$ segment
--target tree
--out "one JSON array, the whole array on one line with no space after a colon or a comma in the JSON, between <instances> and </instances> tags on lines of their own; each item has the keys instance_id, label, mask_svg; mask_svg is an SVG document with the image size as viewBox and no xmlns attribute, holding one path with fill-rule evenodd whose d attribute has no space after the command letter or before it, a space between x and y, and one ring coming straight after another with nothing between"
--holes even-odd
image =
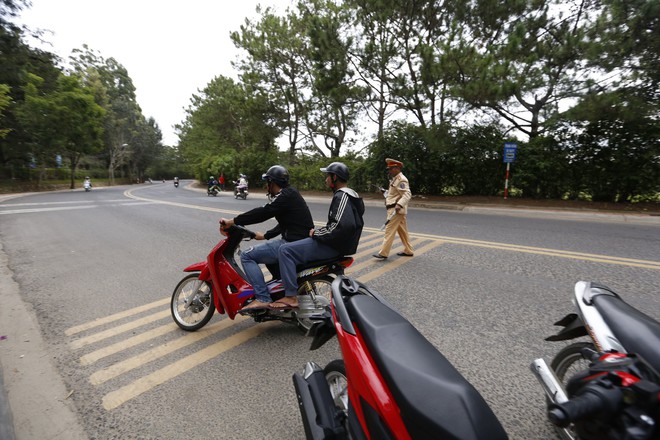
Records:
<instances>
[{"instance_id":1,"label":"tree","mask_svg":"<svg viewBox=\"0 0 660 440\"><path fill-rule=\"evenodd\" d=\"M394 72L400 71L404 63L399 54L396 44L396 38L392 30L392 7L389 3L378 0L349 0L344 3L355 12L353 22L356 27L356 47L350 52L350 59L354 64L357 74L366 87L365 98L366 116L378 125L376 138L378 142L382 141L384 136L385 123L396 110L394 106L394 95L391 89L391 81L395 76Z\"/></svg>"},{"instance_id":2,"label":"tree","mask_svg":"<svg viewBox=\"0 0 660 440\"><path fill-rule=\"evenodd\" d=\"M323 140L325 149L330 150L330 157L339 157L348 133L355 130L357 117L362 106L360 102L366 95L364 88L356 85L354 79L355 73L349 65L348 58L354 40L347 34L345 27L348 22L348 10L336 4L331 0L311 0L299 2L298 6L302 14L302 19L307 30L308 44L308 52L306 56L309 61L307 71L310 76L311 98L306 102L305 121L311 143L316 153L325 156L324 150L317 146L317 136Z\"/></svg>"},{"instance_id":3,"label":"tree","mask_svg":"<svg viewBox=\"0 0 660 440\"><path fill-rule=\"evenodd\" d=\"M6 136L0 137L0 175L15 177L21 177L21 170L27 170L32 160L28 146L29 134L21 126L17 118L16 110L24 100L24 93L26 80L30 72L44 79L43 90L52 90L60 73L56 65L56 58L53 54L29 47L23 40L24 33L28 30L11 23L12 21L24 7L29 6L28 2L20 0L0 0L0 83L8 87L8 93L9 103L5 109L1 124Z\"/></svg>"},{"instance_id":4,"label":"tree","mask_svg":"<svg viewBox=\"0 0 660 440\"><path fill-rule=\"evenodd\" d=\"M32 135L32 150L35 157L39 158L41 164L45 164L46 156L54 157L55 153L60 153L69 159L71 174L70 188L75 188L75 172L81 156L99 151L102 145L104 109L96 103L92 92L81 85L79 77L62 75L58 78L56 90L45 94L40 88L44 81L35 75L29 75L25 92L26 98L18 113L20 122Z\"/></svg>"},{"instance_id":5,"label":"tree","mask_svg":"<svg viewBox=\"0 0 660 440\"><path fill-rule=\"evenodd\" d=\"M115 173L120 167L127 166L127 172L132 182L136 176L131 175L135 168L129 165L139 162L132 157L141 154L142 149L149 148L140 143L145 139L162 141L162 136L156 124L148 124L136 99L135 88L126 68L113 58L105 59L95 51L84 45L82 49L75 49L70 59L72 70L82 77L87 85L94 90L94 95L97 103L105 109L105 154L110 184L115 184ZM151 133L145 134L144 129L150 129ZM144 170L147 164L142 164Z\"/></svg>"},{"instance_id":6,"label":"tree","mask_svg":"<svg viewBox=\"0 0 660 440\"><path fill-rule=\"evenodd\" d=\"M3 114L5 110L11 102L11 98L9 94L10 88L7 84L0 84L0 124L3 119ZM2 125L0 125L0 138L4 138L10 130L9 128L2 128Z\"/></svg>"},{"instance_id":7,"label":"tree","mask_svg":"<svg viewBox=\"0 0 660 440\"><path fill-rule=\"evenodd\" d=\"M514 129L532 139L545 133L561 105L570 102L584 93L586 85L593 81L597 73L589 69L584 60L584 55L587 48L586 36L594 24L597 7L596 0L577 0L573 1L541 0L533 2L502 3L497 0L484 0L462 11L465 25L460 45L453 49L449 58L455 66L456 93L474 107L503 119Z\"/></svg>"},{"instance_id":8,"label":"tree","mask_svg":"<svg viewBox=\"0 0 660 440\"><path fill-rule=\"evenodd\" d=\"M622 96L627 96L632 92L638 99L642 99L653 107L652 111L657 112L660 105L660 64L657 57L660 52L660 11L657 0L603 0L604 6L596 24L588 35L591 47L587 55L592 64L604 69L607 73L617 73L620 80L609 84L613 88L621 88L627 90Z\"/></svg>"},{"instance_id":9,"label":"tree","mask_svg":"<svg viewBox=\"0 0 660 440\"><path fill-rule=\"evenodd\" d=\"M213 79L198 95L194 95L186 112L186 120L178 126L180 141L179 148L183 157L202 174L206 174L209 167L226 169L232 167L235 161L253 151L263 155L276 150L275 139L277 132L269 122L270 104L259 95L253 95L232 79L220 76Z\"/></svg>"},{"instance_id":10,"label":"tree","mask_svg":"<svg viewBox=\"0 0 660 440\"><path fill-rule=\"evenodd\" d=\"M289 159L293 160L304 135L303 126L306 99L304 91L309 89L309 78L306 74L305 47L306 43L302 37L305 32L303 24L298 16L290 10L285 17L278 17L271 8L261 11L261 20L255 23L248 20L240 27L240 31L230 33L235 46L246 51L248 55L233 65L240 70L243 83L257 94L272 103L270 119L278 134L285 133L288 143Z\"/></svg>"}]
</instances>

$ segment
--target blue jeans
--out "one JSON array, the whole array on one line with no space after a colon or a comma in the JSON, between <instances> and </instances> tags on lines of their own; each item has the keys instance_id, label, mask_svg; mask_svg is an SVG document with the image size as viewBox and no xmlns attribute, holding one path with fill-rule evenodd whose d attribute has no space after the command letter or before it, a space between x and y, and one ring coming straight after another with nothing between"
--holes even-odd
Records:
<instances>
[{"instance_id":1,"label":"blue jeans","mask_svg":"<svg viewBox=\"0 0 660 440\"><path fill-rule=\"evenodd\" d=\"M297 281L297 273L296 266L313 261L330 259L341 255L333 248L309 237L298 241L283 244L279 249L279 256L280 270L286 296L296 296L298 288Z\"/></svg>"},{"instance_id":2,"label":"blue jeans","mask_svg":"<svg viewBox=\"0 0 660 440\"><path fill-rule=\"evenodd\" d=\"M281 239L274 239L266 241L266 243L251 247L246 250L241 252L241 262L247 279L254 289L256 300L267 303L271 302L272 300L269 294L260 264L274 264L278 262L278 249L286 242Z\"/></svg>"}]
</instances>

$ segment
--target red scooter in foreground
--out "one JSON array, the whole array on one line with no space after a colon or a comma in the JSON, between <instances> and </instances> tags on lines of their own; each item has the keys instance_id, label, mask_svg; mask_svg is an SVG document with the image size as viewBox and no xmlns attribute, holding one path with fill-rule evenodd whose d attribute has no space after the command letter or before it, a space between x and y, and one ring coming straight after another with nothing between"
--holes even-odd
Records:
<instances>
[{"instance_id":1,"label":"red scooter in foreground","mask_svg":"<svg viewBox=\"0 0 660 440\"><path fill-rule=\"evenodd\" d=\"M507 439L507 434L480 394L414 326L390 307L382 297L362 284L350 278L341 276L332 283L332 306L321 315L311 318L314 322L309 334L314 336L311 349L317 349L336 334L344 360L334 360L323 369L311 361L307 363L302 374L294 374L293 379L307 439L435 439L492 440Z\"/></svg>"},{"instance_id":2,"label":"red scooter in foreground","mask_svg":"<svg viewBox=\"0 0 660 440\"><path fill-rule=\"evenodd\" d=\"M332 302L324 313L310 318L314 322L308 334L315 336L310 349L319 348L336 334L343 359L332 361L323 369L311 361L306 364L302 373L292 376L307 439L411 439L496 440L508 438L505 431L482 397L436 348L378 294L351 278L340 276L332 284ZM543 385L548 397L548 419L562 429L562 438L574 440L660 440L660 374L639 355L614 351L598 352L585 346L582 356L589 359L588 367L571 375L565 390L553 373L540 358L531 367ZM639 313L633 313L611 294L599 289L591 294L604 296L600 311L610 317L616 316L619 324L651 343L657 340L656 327ZM654 351L645 354L656 360Z\"/></svg>"},{"instance_id":3,"label":"red scooter in foreground","mask_svg":"<svg viewBox=\"0 0 660 440\"><path fill-rule=\"evenodd\" d=\"M226 230L227 237L219 242L208 255L206 261L199 262L185 268L184 272L191 272L179 282L173 293L171 301L171 313L174 320L181 329L188 331L194 331L201 328L209 322L215 310L222 314L226 313L230 319L234 319L239 310L254 298L254 291L246 279L243 270L235 261L242 240L255 238L255 233L243 227L235 225ZM337 259L313 262L302 267L298 267L298 308L282 310L276 309L263 309L245 312L257 322L276 320L297 324L303 331L308 331L312 324L309 317L323 312L329 304L331 292L330 287L337 275L342 275L345 269L353 263L353 257L342 257ZM267 283L271 296L274 301L284 297L284 287L280 280L274 279Z\"/></svg>"}]
</instances>

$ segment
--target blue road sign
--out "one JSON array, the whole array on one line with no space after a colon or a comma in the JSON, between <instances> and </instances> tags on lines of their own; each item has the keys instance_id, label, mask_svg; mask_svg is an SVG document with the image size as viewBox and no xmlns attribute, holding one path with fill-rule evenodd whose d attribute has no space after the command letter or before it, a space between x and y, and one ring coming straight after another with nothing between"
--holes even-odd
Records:
<instances>
[{"instance_id":1,"label":"blue road sign","mask_svg":"<svg viewBox=\"0 0 660 440\"><path fill-rule=\"evenodd\" d=\"M504 144L504 148L503 161L505 163L510 163L514 162L517 156L517 144L515 143L508 142Z\"/></svg>"}]
</instances>

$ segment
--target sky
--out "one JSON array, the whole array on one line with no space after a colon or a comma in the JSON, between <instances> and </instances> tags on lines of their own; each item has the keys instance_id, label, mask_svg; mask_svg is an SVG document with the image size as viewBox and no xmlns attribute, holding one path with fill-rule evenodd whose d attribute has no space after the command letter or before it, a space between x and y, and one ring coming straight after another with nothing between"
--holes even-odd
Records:
<instances>
[{"instance_id":1,"label":"sky","mask_svg":"<svg viewBox=\"0 0 660 440\"><path fill-rule=\"evenodd\" d=\"M31 0L33 6L22 11L17 21L33 29L53 31L43 37L52 45L41 47L67 60L73 48L81 48L85 44L105 58L113 58L125 67L136 88L137 100L146 118L153 117L161 130L164 145L177 145L178 139L173 126L183 121L192 96L202 89L215 77L222 75L237 79L237 72L230 66L239 53L229 38L230 32L237 31L247 18L256 18L255 8L259 3L263 8L272 7L281 14L292 4L292 0L249 0L229 1L187 0L183 1L163 0ZM38 43L28 42L33 47Z\"/></svg>"}]
</instances>

